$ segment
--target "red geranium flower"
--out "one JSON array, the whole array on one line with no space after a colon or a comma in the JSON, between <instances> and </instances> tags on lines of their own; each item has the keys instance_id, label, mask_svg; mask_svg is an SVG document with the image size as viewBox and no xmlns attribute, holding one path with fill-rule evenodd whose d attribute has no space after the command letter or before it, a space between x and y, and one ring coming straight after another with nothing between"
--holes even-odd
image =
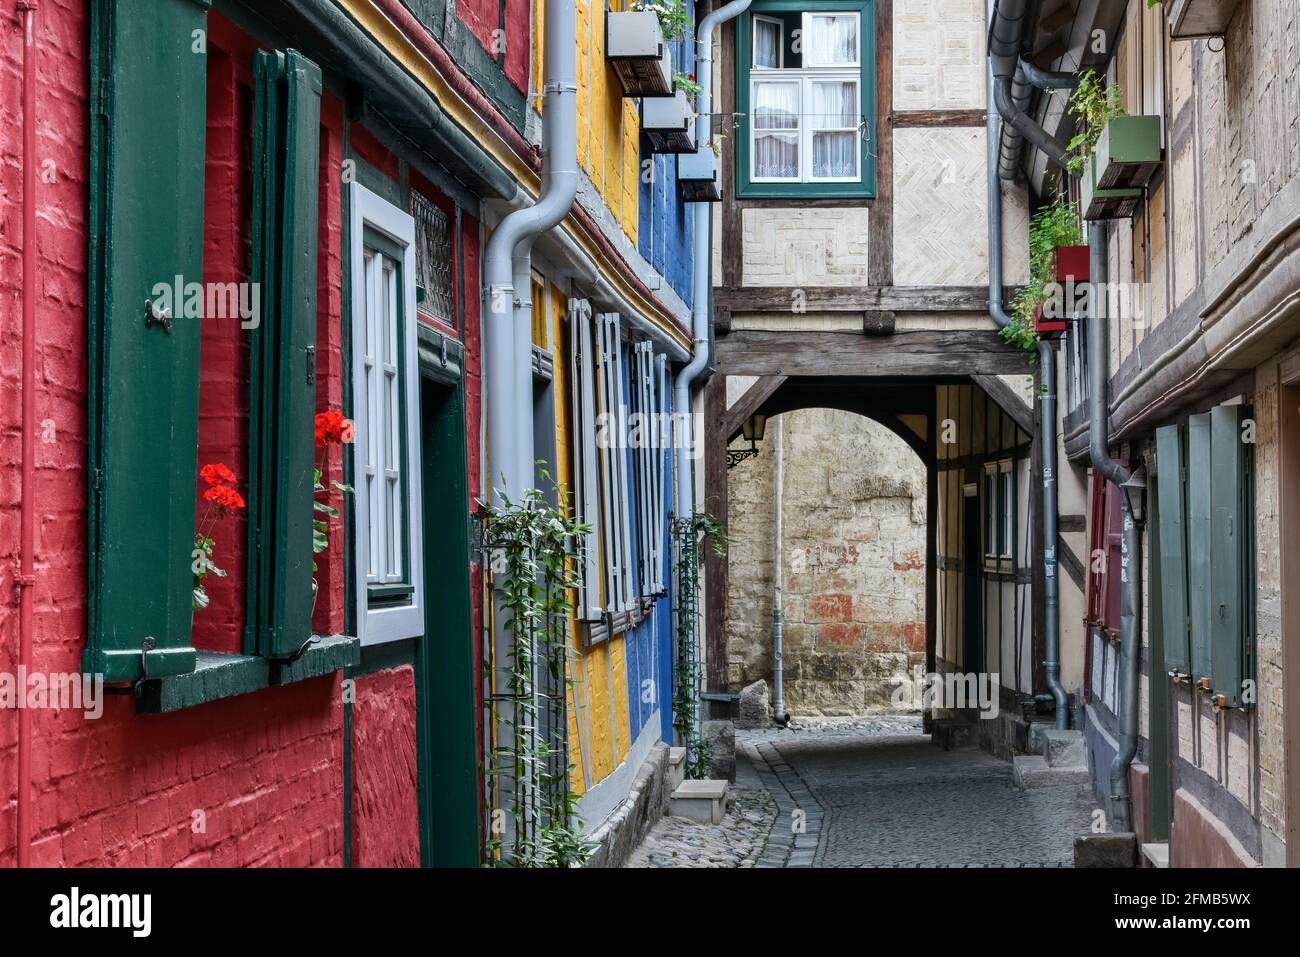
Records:
<instances>
[{"instance_id":1,"label":"red geranium flower","mask_svg":"<svg viewBox=\"0 0 1300 957\"><path fill-rule=\"evenodd\" d=\"M318 413L315 418L315 443L317 448L321 448L330 443L348 444L353 441L355 434L354 424L340 412L332 410Z\"/></svg>"},{"instance_id":2,"label":"red geranium flower","mask_svg":"<svg viewBox=\"0 0 1300 957\"><path fill-rule=\"evenodd\" d=\"M216 463L207 465L200 469L200 475L208 486L218 486L226 484L234 484L236 479L232 471L223 464Z\"/></svg>"},{"instance_id":3,"label":"red geranium flower","mask_svg":"<svg viewBox=\"0 0 1300 957\"><path fill-rule=\"evenodd\" d=\"M223 485L210 487L204 494L204 499L221 509L230 510L245 508L245 502L241 495L233 488Z\"/></svg>"}]
</instances>

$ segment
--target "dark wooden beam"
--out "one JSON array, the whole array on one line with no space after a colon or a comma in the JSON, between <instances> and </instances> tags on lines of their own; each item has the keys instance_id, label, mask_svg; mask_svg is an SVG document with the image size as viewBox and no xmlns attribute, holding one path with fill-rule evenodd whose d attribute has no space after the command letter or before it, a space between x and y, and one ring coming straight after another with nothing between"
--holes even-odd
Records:
<instances>
[{"instance_id":1,"label":"dark wooden beam","mask_svg":"<svg viewBox=\"0 0 1300 957\"><path fill-rule=\"evenodd\" d=\"M995 376L976 375L972 377L976 384L981 387L1006 414L1010 416L1026 434L1033 436L1035 428L1035 417L1033 408L1022 400L1007 383ZM1025 368L1026 374L1031 370Z\"/></svg>"},{"instance_id":2,"label":"dark wooden beam","mask_svg":"<svg viewBox=\"0 0 1300 957\"><path fill-rule=\"evenodd\" d=\"M892 113L891 118L894 128L935 127L980 127L986 123L986 113L982 110L920 110Z\"/></svg>"},{"instance_id":3,"label":"dark wooden beam","mask_svg":"<svg viewBox=\"0 0 1300 957\"><path fill-rule=\"evenodd\" d=\"M761 330L738 330L716 341L716 358L720 375L883 376L925 376L1027 374L1028 364L1024 351L1004 341L992 331L914 331L879 337L837 332L784 332Z\"/></svg>"},{"instance_id":4,"label":"dark wooden beam","mask_svg":"<svg viewBox=\"0 0 1300 957\"><path fill-rule=\"evenodd\" d=\"M740 433L743 425L788 379L787 375L762 376L729 408L722 415L720 429L724 447Z\"/></svg>"},{"instance_id":5,"label":"dark wooden beam","mask_svg":"<svg viewBox=\"0 0 1300 957\"><path fill-rule=\"evenodd\" d=\"M986 286L872 286L801 287L777 287L733 286L716 289L715 300L718 306L732 312L756 312L771 311L791 313L796 303L805 311L938 312L988 313L988 291ZM1012 296L1015 289L1008 288L1003 295Z\"/></svg>"},{"instance_id":6,"label":"dark wooden beam","mask_svg":"<svg viewBox=\"0 0 1300 957\"><path fill-rule=\"evenodd\" d=\"M876 98L875 111L878 118L875 143L870 145L876 156L876 181L875 198L868 215L868 258L867 281L874 285L886 286L893 283L894 213L893 126L890 115L893 99L894 52L893 3L876 4Z\"/></svg>"}]
</instances>

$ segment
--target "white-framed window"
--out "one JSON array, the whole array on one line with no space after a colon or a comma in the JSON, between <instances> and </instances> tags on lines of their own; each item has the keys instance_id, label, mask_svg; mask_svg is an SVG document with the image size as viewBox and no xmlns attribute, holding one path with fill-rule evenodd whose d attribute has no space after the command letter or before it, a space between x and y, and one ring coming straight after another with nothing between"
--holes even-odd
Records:
<instances>
[{"instance_id":1,"label":"white-framed window","mask_svg":"<svg viewBox=\"0 0 1300 957\"><path fill-rule=\"evenodd\" d=\"M357 623L360 641L367 644L417 637L424 633L417 336L415 222L412 216L356 182L350 186L351 222L350 250L352 369L355 434L353 450Z\"/></svg>"},{"instance_id":2,"label":"white-framed window","mask_svg":"<svg viewBox=\"0 0 1300 957\"><path fill-rule=\"evenodd\" d=\"M861 181L862 62L860 13L855 12L806 12L799 15L799 43L788 46L783 20L752 14L752 63L749 75L750 133L750 183L853 183Z\"/></svg>"}]
</instances>

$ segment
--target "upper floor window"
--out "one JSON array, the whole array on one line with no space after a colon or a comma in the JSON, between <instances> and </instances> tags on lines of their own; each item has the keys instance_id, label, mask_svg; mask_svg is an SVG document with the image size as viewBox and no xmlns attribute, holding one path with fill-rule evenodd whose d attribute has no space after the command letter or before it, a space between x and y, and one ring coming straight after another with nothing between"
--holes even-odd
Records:
<instances>
[{"instance_id":1,"label":"upper floor window","mask_svg":"<svg viewBox=\"0 0 1300 957\"><path fill-rule=\"evenodd\" d=\"M740 116L737 156L738 195L755 197L840 196L874 196L875 186L874 117L874 0L757 0L741 20L738 34L737 111Z\"/></svg>"}]
</instances>

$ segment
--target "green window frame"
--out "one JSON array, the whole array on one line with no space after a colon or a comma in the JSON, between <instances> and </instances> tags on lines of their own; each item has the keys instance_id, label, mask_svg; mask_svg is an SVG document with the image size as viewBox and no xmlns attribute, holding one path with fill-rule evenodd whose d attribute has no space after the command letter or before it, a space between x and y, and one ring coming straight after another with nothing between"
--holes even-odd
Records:
<instances>
[{"instance_id":1,"label":"green window frame","mask_svg":"<svg viewBox=\"0 0 1300 957\"><path fill-rule=\"evenodd\" d=\"M875 0L756 0L737 21L735 86L737 119L735 184L737 198L875 198L877 190L876 129L876 41ZM790 68L783 53L780 67L762 78L775 82L800 83L798 128L800 165L798 181L754 181L751 172L753 121L751 86L756 70L753 66L753 19L766 21L779 20L798 14L858 14L858 66L841 69L818 67ZM820 69L829 81L841 80L854 71L859 89L860 142L858 160L859 176L854 180L812 180L804 165L814 133L803 93L818 76L811 71ZM789 49L793 39L790 31L782 31L782 45Z\"/></svg>"}]
</instances>

